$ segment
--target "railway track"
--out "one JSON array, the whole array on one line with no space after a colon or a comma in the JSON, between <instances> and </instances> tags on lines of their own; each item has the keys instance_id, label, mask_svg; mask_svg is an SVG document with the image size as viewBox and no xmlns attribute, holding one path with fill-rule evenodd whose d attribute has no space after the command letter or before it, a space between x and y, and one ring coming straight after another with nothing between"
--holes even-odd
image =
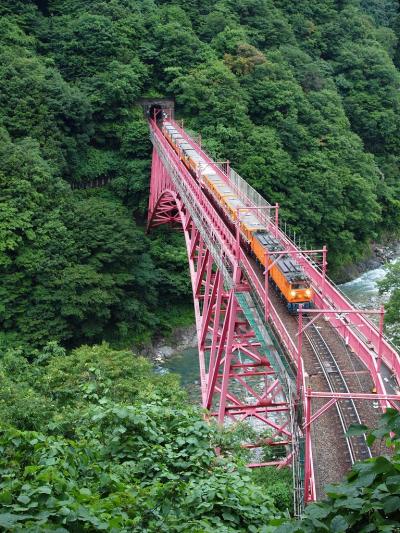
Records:
<instances>
[{"instance_id":1,"label":"railway track","mask_svg":"<svg viewBox=\"0 0 400 533\"><path fill-rule=\"evenodd\" d=\"M334 354L323 337L317 325L311 324L304 332L328 386L331 392L346 393L350 392L348 386L334 355ZM336 408L340 422L341 428L344 434L348 431L350 425L362 423L357 407L352 399L347 399L336 402ZM351 463L353 464L357 461L366 459L372 457L372 453L366 441L365 435L357 436L345 437L347 447Z\"/></svg>"},{"instance_id":2,"label":"railway track","mask_svg":"<svg viewBox=\"0 0 400 533\"><path fill-rule=\"evenodd\" d=\"M347 471L350 465L358 461L372 457L372 453L366 442L365 435L346 437L345 434L352 424L370 424L376 414L372 408L366 409L366 405L359 405L351 399L335 402L336 409L331 409L316 421L313 427L318 429L314 436L314 442L318 449L315 454L315 459L317 467L317 491L319 498L324 497L323 485L340 481ZM348 352L342 341L326 322L321 319L304 330L303 357L306 371L310 377L313 388L326 391L348 393L354 390L364 392L366 387L370 390L372 383L366 383L367 378L357 377L357 371L362 371L363 367L358 361L351 361L352 356ZM270 297L280 317L284 320L289 333L296 342L298 332L298 318L287 313L286 307L279 294L276 290L270 290ZM259 272L260 280L263 281L262 270L253 257L252 262ZM310 319L303 315L303 325ZM327 328L323 335L320 331L321 327ZM318 402L315 402L315 408L318 408Z\"/></svg>"},{"instance_id":3,"label":"railway track","mask_svg":"<svg viewBox=\"0 0 400 533\"><path fill-rule=\"evenodd\" d=\"M320 498L324 495L323 488L325 484L339 481L348 469L349 465L373 456L364 435L348 437L344 436L351 424L361 424L362 420L354 401L350 399L336 402L336 411L330 413L328 417L324 416L315 423L319 429L318 450L316 457L318 461L318 475L317 492ZM331 342L326 342L316 324L310 326L304 333L308 347L304 346L304 354L306 366L314 366L320 382L320 390L325 389L334 392L350 392L349 388L334 354L330 348ZM270 296L280 315L285 321L292 338L295 339L298 329L298 322L296 317L289 318L286 307L280 300L279 296L275 291L271 291ZM258 273L260 281L264 282L263 269L252 255L250 260ZM342 341L335 340L331 346L335 346ZM234 236L234 228L230 227L232 233ZM334 449L332 449L332 442L335 442Z\"/></svg>"}]
</instances>

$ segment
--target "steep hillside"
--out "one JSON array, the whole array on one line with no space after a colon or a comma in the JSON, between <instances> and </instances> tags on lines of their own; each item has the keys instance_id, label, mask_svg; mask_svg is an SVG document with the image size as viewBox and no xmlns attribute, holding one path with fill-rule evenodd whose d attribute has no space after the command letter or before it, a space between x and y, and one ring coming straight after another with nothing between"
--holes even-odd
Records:
<instances>
[{"instance_id":1,"label":"steep hillside","mask_svg":"<svg viewBox=\"0 0 400 533\"><path fill-rule=\"evenodd\" d=\"M234 167L271 201L282 204L282 214L310 245L329 245L331 274L341 265L361 257L371 239L396 231L400 222L399 179L400 134L399 49L395 32L400 23L396 1L325 1L250 0L100 1L57 0L50 2L3 1L0 7L0 179L5 203L1 223L0 287L2 328L9 342L18 340L41 346L51 337L70 345L107 339L142 339L158 330L165 331L169 320L157 311L159 301L175 308L187 300L190 293L184 254L177 236L162 232L150 238L143 233L149 177L150 145L145 121L135 103L140 96L164 95L176 97L177 113L191 129L201 132L206 146L215 157L230 159ZM109 187L101 191L71 191L70 186L99 178L111 179Z\"/></svg>"},{"instance_id":2,"label":"steep hillside","mask_svg":"<svg viewBox=\"0 0 400 533\"><path fill-rule=\"evenodd\" d=\"M302 521L291 520L292 482L291 470L246 469L250 456L243 442L256 436L245 424L223 428L203 419L204 413L191 404L174 374L157 375L150 362L133 354L132 349L193 320L186 255L180 234L163 227L147 236L145 226L151 154L147 125L137 101L141 97L175 97L177 114L193 132L201 132L206 147L217 159L226 158L255 187L272 202L280 202L286 221L312 245L329 244L331 273L363 256L371 240L398 233L400 218L400 82L399 9L396 0L172 0L2 0L0 7L0 531L59 532L310 533L324 531L397 531L399 527L400 418L397 412L389 409L367 442L382 438L390 448L391 456L357 462L341 485L326 487L327 501L308 506ZM387 315L398 333L400 290L398 265L393 267L381 290L393 292ZM278 452L265 445L261 459L269 462ZM84 185L100 179L108 186L85 190ZM365 434L365 426L351 431Z\"/></svg>"}]
</instances>

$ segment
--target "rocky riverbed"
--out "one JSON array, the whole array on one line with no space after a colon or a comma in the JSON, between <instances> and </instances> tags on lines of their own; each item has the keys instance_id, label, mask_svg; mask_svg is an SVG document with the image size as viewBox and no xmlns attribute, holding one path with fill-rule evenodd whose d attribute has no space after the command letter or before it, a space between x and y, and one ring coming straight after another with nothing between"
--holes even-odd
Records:
<instances>
[{"instance_id":1,"label":"rocky riverbed","mask_svg":"<svg viewBox=\"0 0 400 533\"><path fill-rule=\"evenodd\" d=\"M341 283L347 283L352 281L359 277L366 272L375 270L381 268L386 263L392 261L398 257L400 257L400 240L396 240L385 244L376 244L378 243L371 244L369 256L364 260L354 264L344 267L342 271L339 273L338 277Z\"/></svg>"},{"instance_id":2,"label":"rocky riverbed","mask_svg":"<svg viewBox=\"0 0 400 533\"><path fill-rule=\"evenodd\" d=\"M146 350L140 352L152 360L156 371L160 373L172 372L178 374L181 379L181 383L187 390L192 401L198 406L201 396L200 392L199 371L196 326L192 325L187 327L176 328L168 338L162 338L149 345Z\"/></svg>"},{"instance_id":3,"label":"rocky riverbed","mask_svg":"<svg viewBox=\"0 0 400 533\"><path fill-rule=\"evenodd\" d=\"M197 347L197 341L196 326L193 324L192 326L176 328L168 339L162 338L150 345L145 349L144 354L152 359L155 363L159 363L163 362L167 359L176 354L182 353L185 349Z\"/></svg>"}]
</instances>

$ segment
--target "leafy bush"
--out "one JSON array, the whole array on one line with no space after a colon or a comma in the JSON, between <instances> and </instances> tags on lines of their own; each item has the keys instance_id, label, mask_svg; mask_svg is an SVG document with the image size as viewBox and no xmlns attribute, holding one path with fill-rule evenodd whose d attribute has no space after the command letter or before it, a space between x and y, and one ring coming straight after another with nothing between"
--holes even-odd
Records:
<instances>
[{"instance_id":1,"label":"leafy bush","mask_svg":"<svg viewBox=\"0 0 400 533\"><path fill-rule=\"evenodd\" d=\"M393 409L387 409L386 413L381 417L379 427L368 434L367 441L370 446L377 438L385 440L391 455L371 458L353 465L344 482L326 487L327 500L308 506L300 522L286 525L278 528L276 533L321 533L325 531L330 532L368 533L377 532L400 532L400 415L398 411ZM361 434L365 431L365 427L361 427L352 434Z\"/></svg>"},{"instance_id":2,"label":"leafy bush","mask_svg":"<svg viewBox=\"0 0 400 533\"><path fill-rule=\"evenodd\" d=\"M272 493L245 468L248 451L240 446L246 428L221 430L217 424L205 422L199 409L190 405L175 376L155 374L148 361L127 351L115 351L105 344L91 347L84 346L68 354L53 342L29 362L20 350L8 351L0 362L0 375L4 379L0 396L0 529L8 531L166 531L261 531L271 521L279 518ZM286 478L276 477L276 486Z\"/></svg>"},{"instance_id":3,"label":"leafy bush","mask_svg":"<svg viewBox=\"0 0 400 533\"><path fill-rule=\"evenodd\" d=\"M12 530L71 531L209 531L216 528L221 531L259 531L261 527L274 517L273 500L259 487L253 483L245 470L233 462L216 457L213 447L218 430L199 420L196 411L166 408L161 404L148 404L136 408L127 406L100 406L87 413L78 431L80 436L75 440L12 429L0 431L0 471L2 480L0 484L0 500L1 504L0 525L6 530Z\"/></svg>"}]
</instances>

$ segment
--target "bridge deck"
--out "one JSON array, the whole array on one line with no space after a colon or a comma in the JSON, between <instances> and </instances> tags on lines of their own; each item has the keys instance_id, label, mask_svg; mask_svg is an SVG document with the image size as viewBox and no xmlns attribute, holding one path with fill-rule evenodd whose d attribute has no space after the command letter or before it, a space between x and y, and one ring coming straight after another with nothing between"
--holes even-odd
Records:
<instances>
[{"instance_id":1,"label":"bridge deck","mask_svg":"<svg viewBox=\"0 0 400 533\"><path fill-rule=\"evenodd\" d=\"M314 322L315 334L328 349L323 363L317 354L318 339L314 342L309 334L304 340L302 353L298 351L296 334L298 330L296 319L289 316L273 291L266 292L263 272L242 246L238 260L237 237L231 227L218 212L218 201L213 202L190 174L163 137L156 123L152 121L150 125L155 146L175 177L174 182L181 196L179 200L187 203L191 213L183 216L185 231L196 223L197 229L194 235L202 233L204 240L194 257L197 236L193 241L186 235L189 256L203 265L196 270L191 265L191 272L199 337L199 351L204 350L204 341L208 338L206 333L211 323L202 324L207 316L212 317L212 309L204 311L202 302L214 297L212 268L205 265L203 246L207 246L223 276L227 288L234 291L239 278L235 278L238 265L243 273L251 297L255 303L254 309L267 305L269 310L265 317L276 333L295 370L300 360L308 375L308 384L320 391L345 392L370 392L372 386L376 387L382 409L389 403L397 407L397 402L385 395L385 382L380 371L381 359L386 366L385 372L392 375L396 390L400 374L400 359L395 349L382 336L374 324L370 322L326 279L313 261L301 252L269 215L269 204L231 169L226 173L205 154L193 139L172 120L173 127L185 141L188 150L194 149L199 161L210 169L236 193L242 204L254 210L251 215L268 229L300 264L313 282L316 306L325 311L326 320L320 319ZM344 408L331 409L313 423L313 445L319 495L321 485L340 478L351 460L359 459L369 452L361 442L350 442L343 437L343 427L357 417L370 424L377 410L363 402L344 400ZM223 359L221 350L228 349L233 337L220 337L221 333L213 324L213 340L224 338L227 344L218 348L218 360L213 359L214 368L205 369L204 353L200 358L203 397L207 400L205 406L211 405L213 391L219 390L223 403L219 407L219 419L224 412L226 399L231 402L230 411L243 412L246 418L251 411L261 420L261 411L254 406L246 408L231 394L226 395L229 377L238 378L229 362L233 356L228 351ZM306 477L313 482L314 476L307 461L312 459L312 449L306 445ZM201 297L198 291L207 267L211 276L204 278L206 291ZM232 313L236 304L229 303L225 313ZM311 415L311 407L306 407L306 420ZM151 204L149 221L153 215L152 210L158 204ZM265 364L258 356L253 355L261 366ZM158 183L161 192L166 183ZM350 459L345 461L347 447ZM310 425L305 423L306 436ZM303 379L303 394L307 384ZM351 310L350 314L338 313Z\"/></svg>"},{"instance_id":2,"label":"bridge deck","mask_svg":"<svg viewBox=\"0 0 400 533\"><path fill-rule=\"evenodd\" d=\"M312 432L317 498L324 497L323 488L326 484L340 481L343 477L351 464L351 460L339 417L337 409L331 409L315 421ZM330 324L321 318L315 323L320 333L329 346L342 373L350 391L366 393L370 392L373 386L373 382L367 369L353 353L349 351L341 338ZM305 338L303 346L303 357L309 383L313 390L326 391L330 389L319 362L309 340ZM277 294L274 291L271 295L271 299L280 316L285 318L285 324L291 336L295 341L298 331L298 323L296 317L288 316L284 305ZM356 401L356 407L362 423L372 425L377 421L380 410L373 407L373 402ZM323 406L325 401L315 400L313 406L315 410ZM359 460L369 457L361 453L355 458ZM353 423L359 422L350 418L348 422ZM327 371L335 372L334 368ZM342 406L345 410L347 405Z\"/></svg>"},{"instance_id":3,"label":"bridge deck","mask_svg":"<svg viewBox=\"0 0 400 533\"><path fill-rule=\"evenodd\" d=\"M215 169L219 174L237 193L246 206L261 208L256 213L256 217L271 228L271 233L277 236L282 244L300 259L301 265L312 280L317 291L316 302L319 308L334 309L355 309L354 305L327 277L324 281L321 271L311 258L303 255L298 255L301 251L280 227L275 228L270 216L263 211L263 207L273 207L264 199L231 168L226 174L210 158L193 139L189 137L185 131L180 128L179 124L173 122L174 126L180 133L188 141L207 163ZM363 358L371 370L370 358L376 358L380 341L380 336L377 326L362 314L359 309L357 314L348 316L347 321L357 333L349 336L350 347L354 342L354 348L358 356ZM386 365L397 378L398 384L400 380L400 358L394 346L384 337L381 344L381 350L382 358ZM346 322L341 318L330 319L335 327Z\"/></svg>"}]
</instances>

